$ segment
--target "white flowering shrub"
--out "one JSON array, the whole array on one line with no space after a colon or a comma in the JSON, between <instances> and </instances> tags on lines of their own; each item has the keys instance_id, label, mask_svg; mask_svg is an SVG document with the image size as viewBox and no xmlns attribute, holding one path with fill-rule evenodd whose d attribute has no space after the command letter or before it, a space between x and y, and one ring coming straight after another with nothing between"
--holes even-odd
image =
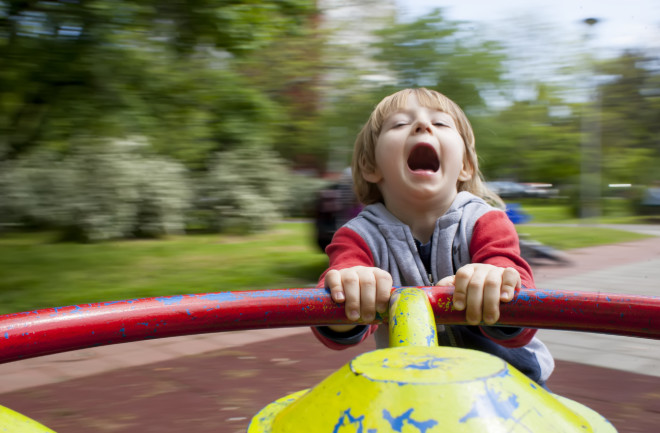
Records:
<instances>
[{"instance_id":1,"label":"white flowering shrub","mask_svg":"<svg viewBox=\"0 0 660 433\"><path fill-rule=\"evenodd\" d=\"M286 215L292 217L302 217L306 218L313 217L315 212L315 206L318 195L321 190L329 186L330 182L320 178L306 175L296 174L290 178L289 186L290 192L288 200L286 204Z\"/></svg>"},{"instance_id":2,"label":"white flowering shrub","mask_svg":"<svg viewBox=\"0 0 660 433\"><path fill-rule=\"evenodd\" d=\"M286 206L289 200L289 171L284 161L270 150L255 148L245 148L218 153L211 164L205 177L201 182L198 201L199 207L207 210L208 228L219 231L252 232L266 229L283 217Z\"/></svg>"},{"instance_id":3,"label":"white flowering shrub","mask_svg":"<svg viewBox=\"0 0 660 433\"><path fill-rule=\"evenodd\" d=\"M83 147L63 157L42 150L16 161L8 167L0 193L0 200L17 215L44 225L60 229L66 237L84 241L92 241L139 236L157 236L183 232L185 228L185 213L190 204L191 196L185 169L181 164L156 157L141 155L140 150L144 145L139 139L123 141L111 141Z\"/></svg>"}]
</instances>

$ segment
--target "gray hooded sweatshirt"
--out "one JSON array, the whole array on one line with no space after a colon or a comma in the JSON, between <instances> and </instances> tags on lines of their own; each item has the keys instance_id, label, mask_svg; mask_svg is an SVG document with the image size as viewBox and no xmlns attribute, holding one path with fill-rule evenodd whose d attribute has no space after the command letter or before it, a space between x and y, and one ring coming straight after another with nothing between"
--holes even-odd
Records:
<instances>
[{"instance_id":1,"label":"gray hooded sweatshirt","mask_svg":"<svg viewBox=\"0 0 660 433\"><path fill-rule=\"evenodd\" d=\"M460 192L446 213L436 221L430 248L430 268L428 272L420 256L416 242L409 227L397 219L380 203L367 206L359 215L343 226L356 232L367 244L372 254L375 266L391 273L394 287L409 286L430 286L446 276L454 275L459 268L472 262L469 249L474 227L478 219L488 212L501 212L469 192ZM554 361L546 346L536 336L525 346L518 348L507 348L496 343L483 335L481 331L497 339L513 338L521 332L522 328L506 328L494 326L440 326L438 330L440 344L477 349L496 355L510 363L537 382L543 384L554 370ZM378 348L387 347L389 338L387 326L380 326L375 335ZM326 336L339 342L335 335Z\"/></svg>"}]
</instances>

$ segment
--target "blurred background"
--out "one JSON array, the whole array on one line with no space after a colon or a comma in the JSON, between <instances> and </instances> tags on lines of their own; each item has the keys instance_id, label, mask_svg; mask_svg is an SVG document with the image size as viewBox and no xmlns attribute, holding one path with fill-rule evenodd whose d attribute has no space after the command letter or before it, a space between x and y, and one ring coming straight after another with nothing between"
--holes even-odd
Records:
<instances>
[{"instance_id":1,"label":"blurred background","mask_svg":"<svg viewBox=\"0 0 660 433\"><path fill-rule=\"evenodd\" d=\"M568 1L446 2L377 0L179 1L134 0L54 1L1 0L0 5L0 313L57 305L167 294L313 284L326 263L310 221L318 218L320 197L327 197L349 164L354 137L379 99L403 87L426 86L443 92L463 107L474 125L482 170L493 188L533 223L654 222L660 213L660 11L658 2ZM552 230L521 226L522 233L564 249L635 237L575 227Z\"/></svg>"},{"instance_id":2,"label":"blurred background","mask_svg":"<svg viewBox=\"0 0 660 433\"><path fill-rule=\"evenodd\" d=\"M464 108L474 127L481 168L490 186L505 199L540 288L658 295L660 251L660 3L656 0L469 0L0 0L0 314L69 305L163 295L312 286L328 263L320 246L355 209L347 171L356 134L379 99L404 87L426 86L444 93ZM312 350L319 346L306 328L211 334L95 348L6 364L0 369L0 402L59 431L157 432L204 431L242 431L259 408L281 396L315 384L372 343L348 351ZM660 341L542 329L539 334L558 361L550 389L597 409L624 432L655 432L659 428Z\"/></svg>"}]
</instances>

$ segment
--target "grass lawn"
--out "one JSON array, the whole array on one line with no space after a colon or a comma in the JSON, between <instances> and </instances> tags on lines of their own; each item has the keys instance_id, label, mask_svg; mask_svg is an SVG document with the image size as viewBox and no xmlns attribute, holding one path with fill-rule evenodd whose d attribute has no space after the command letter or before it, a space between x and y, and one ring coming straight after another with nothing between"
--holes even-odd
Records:
<instances>
[{"instance_id":1,"label":"grass lawn","mask_svg":"<svg viewBox=\"0 0 660 433\"><path fill-rule=\"evenodd\" d=\"M619 243L647 238L650 236L631 232L614 229L584 226L536 226L518 225L516 228L521 238L525 237L542 243L561 250L565 250L593 246Z\"/></svg>"},{"instance_id":2,"label":"grass lawn","mask_svg":"<svg viewBox=\"0 0 660 433\"><path fill-rule=\"evenodd\" d=\"M159 240L122 241L93 244L55 243L51 235L46 233L28 234L11 234L0 237L0 314L66 305L166 295L240 290L313 286L327 264L326 256L313 244L310 224L296 222L280 224L267 233L242 237L225 235L191 235Z\"/></svg>"},{"instance_id":3,"label":"grass lawn","mask_svg":"<svg viewBox=\"0 0 660 433\"><path fill-rule=\"evenodd\" d=\"M121 241L92 244L57 243L50 233L8 234L0 235L0 314L58 306L156 296L238 290L313 286L327 264L327 259L313 243L312 224L300 222L286 222L265 233L241 237L228 235L190 235L158 240ZM522 225L517 227L520 233L557 248L566 249L634 240L645 236L618 230L584 227L538 227ZM557 216L560 210L547 211Z\"/></svg>"}]
</instances>

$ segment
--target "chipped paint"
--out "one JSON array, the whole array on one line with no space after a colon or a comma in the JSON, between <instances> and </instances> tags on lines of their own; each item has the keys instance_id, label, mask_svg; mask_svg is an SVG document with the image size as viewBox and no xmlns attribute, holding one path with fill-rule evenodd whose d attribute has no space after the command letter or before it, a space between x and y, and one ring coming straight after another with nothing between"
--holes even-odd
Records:
<instances>
[{"instance_id":1,"label":"chipped paint","mask_svg":"<svg viewBox=\"0 0 660 433\"><path fill-rule=\"evenodd\" d=\"M400 288L393 291L390 302L389 316L395 319L389 322L389 347L410 346L423 346L430 347L437 346L438 342L435 320L429 299L425 292L417 288Z\"/></svg>"},{"instance_id":2,"label":"chipped paint","mask_svg":"<svg viewBox=\"0 0 660 433\"><path fill-rule=\"evenodd\" d=\"M355 426L355 431L359 432L363 432L363 422L366 415L361 415L356 417L351 414L351 409L347 409L342 413L334 427L333 433L338 433L340 430L340 428L349 425Z\"/></svg>"},{"instance_id":3,"label":"chipped paint","mask_svg":"<svg viewBox=\"0 0 660 433\"><path fill-rule=\"evenodd\" d=\"M615 433L614 428L592 411L574 402L563 399L565 405L543 388L529 386L530 380L520 372L509 369L504 361L486 353L450 347L436 347L411 346L383 349L362 354L307 392L283 405L280 400L266 407L253 418L247 433L321 432L400 433L417 432L421 433L507 431L532 431L536 433L597 431L601 433Z\"/></svg>"},{"instance_id":4,"label":"chipped paint","mask_svg":"<svg viewBox=\"0 0 660 433\"><path fill-rule=\"evenodd\" d=\"M438 421L431 419L424 421L420 421L412 419L412 413L415 408L410 408L401 415L397 417L393 417L387 409L383 409L383 418L388 421L393 431L401 433L403 431L404 423L413 427L421 433L426 433L427 430L439 424Z\"/></svg>"},{"instance_id":5,"label":"chipped paint","mask_svg":"<svg viewBox=\"0 0 660 433\"><path fill-rule=\"evenodd\" d=\"M342 306L334 303L324 288L308 288L192 294L76 305L0 315L0 363L71 350L139 340L213 332L263 328L349 323ZM587 331L660 339L660 298L587 292L521 289L511 302L502 304L499 325ZM453 310L452 297L453 289L445 287L397 288L392 298L397 298L396 291L407 289L419 290L427 296L436 321L446 325L465 324L464 312ZM434 325L431 320L427 326L417 328L412 334L395 338L395 345L407 345L409 339L425 346L434 345ZM401 329L402 321L415 321L426 314L408 314L400 311L389 315L391 323ZM374 323L386 322L388 315L378 315Z\"/></svg>"},{"instance_id":6,"label":"chipped paint","mask_svg":"<svg viewBox=\"0 0 660 433\"><path fill-rule=\"evenodd\" d=\"M505 420L511 420L518 421L513 415L519 405L517 395L511 394L505 397L503 391L498 391L485 384L485 393L476 395L471 410L466 415L459 419L459 423L464 423L473 418L479 418L481 419L495 417Z\"/></svg>"}]
</instances>

